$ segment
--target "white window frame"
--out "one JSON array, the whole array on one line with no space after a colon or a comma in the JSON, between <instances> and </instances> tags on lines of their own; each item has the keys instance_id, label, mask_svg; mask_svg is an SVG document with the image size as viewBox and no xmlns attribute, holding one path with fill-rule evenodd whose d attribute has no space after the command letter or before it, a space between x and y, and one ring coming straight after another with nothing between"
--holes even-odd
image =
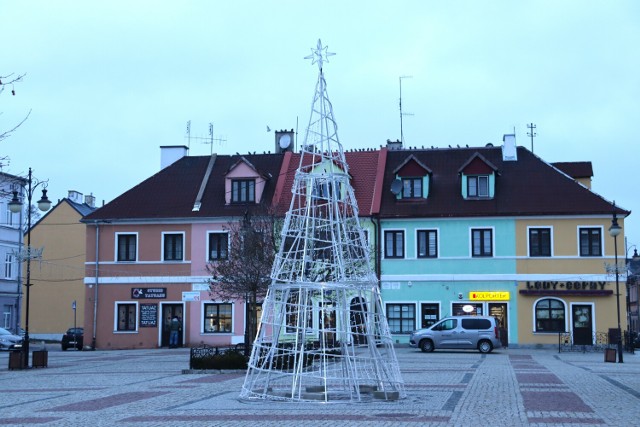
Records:
<instances>
[{"instance_id":1,"label":"white window frame","mask_svg":"<svg viewBox=\"0 0 640 427\"><path fill-rule=\"evenodd\" d=\"M542 258L547 259L554 256L554 227L550 225L532 225L527 227L526 235L527 241L527 256L535 259ZM530 229L550 229L550 256L532 256L530 251L531 247L530 236Z\"/></svg>"},{"instance_id":2,"label":"white window frame","mask_svg":"<svg viewBox=\"0 0 640 427\"><path fill-rule=\"evenodd\" d=\"M139 327L139 301L134 301L129 300L127 301L114 301L114 313L113 334L127 334L138 333ZM120 305L131 305L135 305L135 314L136 318L135 325L135 330L118 330L118 309Z\"/></svg>"},{"instance_id":3,"label":"white window frame","mask_svg":"<svg viewBox=\"0 0 640 427\"><path fill-rule=\"evenodd\" d=\"M206 243L205 262L209 262L213 261L229 259L231 246L230 235L229 231L221 230L210 230L212 231L207 231L206 236ZM227 258L221 258L211 259L210 256L210 234L227 234Z\"/></svg>"},{"instance_id":4,"label":"white window frame","mask_svg":"<svg viewBox=\"0 0 640 427\"><path fill-rule=\"evenodd\" d=\"M118 263L131 263L138 262L139 258L139 237L138 232L117 232L115 233L114 256L114 261ZM135 253L135 258L133 261L127 260L118 260L119 242L119 235L134 235L136 244Z\"/></svg>"},{"instance_id":5,"label":"white window frame","mask_svg":"<svg viewBox=\"0 0 640 427\"><path fill-rule=\"evenodd\" d=\"M161 241L161 258L163 262L170 262L177 263L186 261L186 255L185 251L186 245L186 233L183 231L168 231L162 232ZM182 235L182 260L172 260L174 259L169 260L165 259L165 237L168 235Z\"/></svg>"}]
</instances>

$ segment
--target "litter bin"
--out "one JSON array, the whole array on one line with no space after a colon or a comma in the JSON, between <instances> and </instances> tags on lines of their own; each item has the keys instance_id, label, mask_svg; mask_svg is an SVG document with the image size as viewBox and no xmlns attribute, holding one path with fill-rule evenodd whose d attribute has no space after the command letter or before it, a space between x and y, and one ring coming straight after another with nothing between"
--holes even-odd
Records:
<instances>
[{"instance_id":1,"label":"litter bin","mask_svg":"<svg viewBox=\"0 0 640 427\"><path fill-rule=\"evenodd\" d=\"M610 362L615 363L616 361L616 356L617 350L614 348L606 348L605 350L604 357L604 361L606 362Z\"/></svg>"},{"instance_id":2,"label":"litter bin","mask_svg":"<svg viewBox=\"0 0 640 427\"><path fill-rule=\"evenodd\" d=\"M47 367L48 363L48 351L46 350L40 350L36 351L32 351L32 364L33 368L43 367Z\"/></svg>"},{"instance_id":3,"label":"litter bin","mask_svg":"<svg viewBox=\"0 0 640 427\"><path fill-rule=\"evenodd\" d=\"M22 350L11 350L9 354L9 359L8 368L9 370L20 369L24 369L24 361L23 354Z\"/></svg>"}]
</instances>

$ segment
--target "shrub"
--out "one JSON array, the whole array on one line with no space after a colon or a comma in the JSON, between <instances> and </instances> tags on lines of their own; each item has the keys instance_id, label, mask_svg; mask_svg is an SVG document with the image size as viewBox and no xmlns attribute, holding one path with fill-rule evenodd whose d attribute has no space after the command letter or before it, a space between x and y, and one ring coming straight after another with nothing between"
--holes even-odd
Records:
<instances>
[{"instance_id":1,"label":"shrub","mask_svg":"<svg viewBox=\"0 0 640 427\"><path fill-rule=\"evenodd\" d=\"M201 357L194 357L191 362L191 369L206 369L229 370L241 370L247 368L247 358L240 352L230 350L223 353L208 355Z\"/></svg>"}]
</instances>

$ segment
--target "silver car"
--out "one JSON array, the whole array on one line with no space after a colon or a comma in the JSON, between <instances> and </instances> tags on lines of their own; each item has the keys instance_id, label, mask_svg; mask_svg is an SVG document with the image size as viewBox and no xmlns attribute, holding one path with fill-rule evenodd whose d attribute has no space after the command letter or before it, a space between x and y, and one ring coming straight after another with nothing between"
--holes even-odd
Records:
<instances>
[{"instance_id":1,"label":"silver car","mask_svg":"<svg viewBox=\"0 0 640 427\"><path fill-rule=\"evenodd\" d=\"M21 336L15 335L3 328L0 328L0 350L7 350L22 349L23 338Z\"/></svg>"},{"instance_id":2,"label":"silver car","mask_svg":"<svg viewBox=\"0 0 640 427\"><path fill-rule=\"evenodd\" d=\"M494 317L473 316L452 316L441 320L435 324L428 328L415 331L411 334L409 345L413 347L418 347L424 352L431 352L436 349L476 349L482 353L489 353L495 348L501 348L500 331L497 321Z\"/></svg>"}]
</instances>

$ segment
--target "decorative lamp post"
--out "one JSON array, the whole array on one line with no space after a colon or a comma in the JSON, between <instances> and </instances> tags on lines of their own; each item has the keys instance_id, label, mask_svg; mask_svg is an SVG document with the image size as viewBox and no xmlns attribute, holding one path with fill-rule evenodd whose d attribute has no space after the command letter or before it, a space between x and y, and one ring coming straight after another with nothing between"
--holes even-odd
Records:
<instances>
[{"instance_id":1,"label":"decorative lamp post","mask_svg":"<svg viewBox=\"0 0 640 427\"><path fill-rule=\"evenodd\" d=\"M614 239L615 263L616 298L617 310L617 341L618 363L623 363L623 354L622 341L620 317L620 309L619 286L619 272L618 261L617 240L617 236L621 233L622 229L617 222L617 216L614 210L613 214L612 223L609 229L609 233ZM614 204L614 208L615 210L615 202Z\"/></svg>"},{"instance_id":2,"label":"decorative lamp post","mask_svg":"<svg viewBox=\"0 0 640 427\"><path fill-rule=\"evenodd\" d=\"M25 322L25 335L22 349L23 355L23 367L29 367L29 346L30 342L29 331L30 286L31 288L30 275L30 267L32 254L31 243L31 207L33 192L38 186L43 185L42 197L37 203L40 210L44 212L48 211L51 206L51 202L48 198L46 189L47 181L34 180L32 176L32 169L29 168L28 176L26 185L27 209L27 233L26 262L26 299ZM23 204L18 197L18 192L13 190L13 197L8 206L12 213L17 213L22 210Z\"/></svg>"}]
</instances>

